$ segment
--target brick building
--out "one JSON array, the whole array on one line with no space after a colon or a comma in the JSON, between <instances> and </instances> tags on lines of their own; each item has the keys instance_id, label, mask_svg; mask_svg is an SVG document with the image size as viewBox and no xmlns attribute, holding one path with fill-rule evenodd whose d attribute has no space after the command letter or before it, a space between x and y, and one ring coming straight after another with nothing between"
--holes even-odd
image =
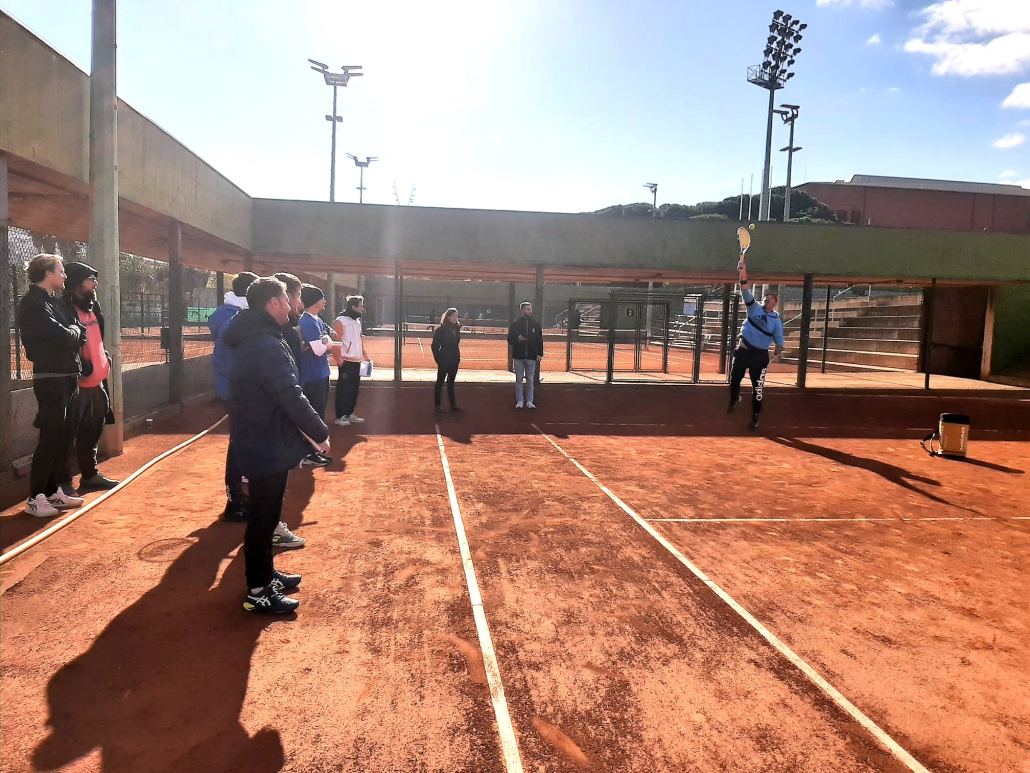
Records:
<instances>
[{"instance_id":1,"label":"brick building","mask_svg":"<svg viewBox=\"0 0 1030 773\"><path fill-rule=\"evenodd\" d=\"M963 182L864 175L853 175L847 179L831 183L811 182L797 187L825 204L836 213L838 219L861 226L959 231L987 231L1030 235L1030 190L1013 185Z\"/></svg>"}]
</instances>

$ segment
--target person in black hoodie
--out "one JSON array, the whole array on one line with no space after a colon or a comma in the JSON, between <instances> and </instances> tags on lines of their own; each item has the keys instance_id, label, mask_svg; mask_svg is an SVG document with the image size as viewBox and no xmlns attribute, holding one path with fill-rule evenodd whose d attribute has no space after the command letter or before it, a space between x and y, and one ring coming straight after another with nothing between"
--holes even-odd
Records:
<instances>
[{"instance_id":1,"label":"person in black hoodie","mask_svg":"<svg viewBox=\"0 0 1030 773\"><path fill-rule=\"evenodd\" d=\"M19 302L16 316L19 332L27 357L33 364L33 389L39 408L34 424L39 430L38 443L32 458L30 481L30 496L26 504L26 512L37 517L57 516L59 510L82 505L85 500L70 495L60 489L60 483L71 480L71 455L76 429L74 405L78 390L77 380L81 372L80 350L87 340L86 331L66 306L53 296L65 286L66 274L62 259L56 255L40 254L30 261L27 271L30 286Z\"/></svg>"},{"instance_id":2,"label":"person in black hoodie","mask_svg":"<svg viewBox=\"0 0 1030 773\"><path fill-rule=\"evenodd\" d=\"M456 308L448 308L442 316L440 325L435 331L431 347L434 358L438 366L438 372L434 390L435 409L437 413L444 413L441 404L441 393L443 384L446 379L451 412L464 412L456 405L454 384L460 361L460 345L461 329L458 320L458 312Z\"/></svg>"},{"instance_id":3,"label":"person in black hoodie","mask_svg":"<svg viewBox=\"0 0 1030 773\"><path fill-rule=\"evenodd\" d=\"M269 614L282 614L294 611L300 604L282 594L300 585L301 576L281 573L274 568L272 553L273 534L279 522L289 474L314 447L323 454L329 451L329 430L302 392L295 361L283 336L282 328L289 321L290 307L285 284L271 276L253 282L247 293L249 309L240 312L224 334L225 343L233 350L228 402L231 442L243 475L248 478L251 508L244 541L244 547L248 592L244 605L244 610Z\"/></svg>"},{"instance_id":4,"label":"person in black hoodie","mask_svg":"<svg viewBox=\"0 0 1030 773\"><path fill-rule=\"evenodd\" d=\"M534 392L536 371L540 360L544 354L542 330L541 325L532 318L533 308L531 303L523 302L520 307L522 312L521 318L513 321L509 329L507 339L512 348L512 355L516 379L516 408L520 409L524 408L535 409ZM523 378L527 382L528 392L524 401Z\"/></svg>"}]
</instances>

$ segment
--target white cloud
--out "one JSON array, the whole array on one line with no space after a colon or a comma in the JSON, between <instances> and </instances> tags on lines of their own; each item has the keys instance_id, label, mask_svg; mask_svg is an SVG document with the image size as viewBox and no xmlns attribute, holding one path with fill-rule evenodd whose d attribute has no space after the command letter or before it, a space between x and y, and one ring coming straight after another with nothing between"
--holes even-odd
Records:
<instances>
[{"instance_id":1,"label":"white cloud","mask_svg":"<svg viewBox=\"0 0 1030 773\"><path fill-rule=\"evenodd\" d=\"M1000 176L1002 178L1007 178L1014 177L1017 173L1013 170L1007 170L1002 172Z\"/></svg>"},{"instance_id":2,"label":"white cloud","mask_svg":"<svg viewBox=\"0 0 1030 773\"><path fill-rule=\"evenodd\" d=\"M999 139L993 143L993 147L999 149L1009 149L1020 145L1027 141L1027 137L1021 133L1010 133Z\"/></svg>"},{"instance_id":3,"label":"white cloud","mask_svg":"<svg viewBox=\"0 0 1030 773\"><path fill-rule=\"evenodd\" d=\"M868 45L879 45L882 41L881 36L877 33L869 38L866 43Z\"/></svg>"},{"instance_id":4,"label":"white cloud","mask_svg":"<svg viewBox=\"0 0 1030 773\"><path fill-rule=\"evenodd\" d=\"M841 7L855 4L864 9L875 10L880 10L894 6L893 0L817 0L817 6L834 6Z\"/></svg>"},{"instance_id":5,"label":"white cloud","mask_svg":"<svg viewBox=\"0 0 1030 773\"><path fill-rule=\"evenodd\" d=\"M932 69L933 74L968 76L1015 74L1030 70L1030 3L1024 1L1000 0L942 0L926 7L920 13L927 21L914 31L904 47L907 52L932 56L936 60Z\"/></svg>"},{"instance_id":6,"label":"white cloud","mask_svg":"<svg viewBox=\"0 0 1030 773\"><path fill-rule=\"evenodd\" d=\"M1002 108L1030 109L1030 82L1017 85L1009 96L1002 103Z\"/></svg>"},{"instance_id":7,"label":"white cloud","mask_svg":"<svg viewBox=\"0 0 1030 773\"><path fill-rule=\"evenodd\" d=\"M1030 127L1030 119L1025 119L1027 120L1022 120L1018 122L1018 125L1024 127Z\"/></svg>"},{"instance_id":8,"label":"white cloud","mask_svg":"<svg viewBox=\"0 0 1030 773\"><path fill-rule=\"evenodd\" d=\"M896 94L901 92L901 89L897 87L890 87L885 91L889 94Z\"/></svg>"},{"instance_id":9,"label":"white cloud","mask_svg":"<svg viewBox=\"0 0 1030 773\"><path fill-rule=\"evenodd\" d=\"M1015 181L1003 181L1002 185L1003 184L1016 186L1028 189L1030 189L1030 178L1025 180Z\"/></svg>"}]
</instances>

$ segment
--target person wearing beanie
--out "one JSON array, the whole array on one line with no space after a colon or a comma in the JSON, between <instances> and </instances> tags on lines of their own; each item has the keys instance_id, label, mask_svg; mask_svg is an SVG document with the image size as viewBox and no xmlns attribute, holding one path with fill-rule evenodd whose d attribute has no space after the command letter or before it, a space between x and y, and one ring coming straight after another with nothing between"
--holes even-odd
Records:
<instances>
[{"instance_id":1,"label":"person wearing beanie","mask_svg":"<svg viewBox=\"0 0 1030 773\"><path fill-rule=\"evenodd\" d=\"M225 343L224 336L230 324L239 312L248 308L246 294L251 284L259 278L254 272L244 271L234 277L231 291L225 293L223 305L216 309L208 320L209 329L215 339L213 362L217 395L224 401L228 399L228 388L233 352ZM246 522L249 514L249 502L243 487L242 473L233 453L231 440L227 449L225 469L226 505L221 517L225 520L235 522Z\"/></svg>"},{"instance_id":2,"label":"person wearing beanie","mask_svg":"<svg viewBox=\"0 0 1030 773\"><path fill-rule=\"evenodd\" d=\"M74 407L81 367L80 351L87 341L86 329L53 294L65 287L66 273L61 256L40 253L28 263L27 275L30 286L18 303L16 319L26 356L33 364L33 391L39 408L33 425L39 430L38 442L32 457L29 497L25 509L28 514L38 517L53 517L61 510L82 505L84 500L61 490L60 483L71 479L71 454L76 429Z\"/></svg>"},{"instance_id":3,"label":"person wearing beanie","mask_svg":"<svg viewBox=\"0 0 1030 773\"><path fill-rule=\"evenodd\" d=\"M78 392L73 406L77 427L74 444L80 476L78 491L109 490L118 485L119 481L108 478L99 471L97 465L98 448L105 424L115 423L106 384L111 368L109 357L104 345L104 318L96 293L99 283L97 270L84 262L71 262L66 265L67 278L62 297L70 316L74 314L86 331L86 341L80 352L82 372L78 380Z\"/></svg>"},{"instance_id":4,"label":"person wearing beanie","mask_svg":"<svg viewBox=\"0 0 1030 773\"><path fill-rule=\"evenodd\" d=\"M330 349L339 349L340 344L332 340L328 327L318 315L325 309L326 303L323 291L314 285L304 284L301 290L301 302L305 310L298 323L302 344L299 366L301 387L318 415L324 419L330 388L330 376L329 355ZM308 466L324 466L332 460L317 454L311 454L302 463Z\"/></svg>"},{"instance_id":5,"label":"person wearing beanie","mask_svg":"<svg viewBox=\"0 0 1030 773\"><path fill-rule=\"evenodd\" d=\"M361 318L364 308L364 297L357 295L347 297L345 311L333 322L333 328L340 342L340 352L336 359L338 367L338 377L335 406L336 424L342 426L364 422L363 418L357 417L354 413L358 397L361 364L369 359L363 350Z\"/></svg>"}]
</instances>

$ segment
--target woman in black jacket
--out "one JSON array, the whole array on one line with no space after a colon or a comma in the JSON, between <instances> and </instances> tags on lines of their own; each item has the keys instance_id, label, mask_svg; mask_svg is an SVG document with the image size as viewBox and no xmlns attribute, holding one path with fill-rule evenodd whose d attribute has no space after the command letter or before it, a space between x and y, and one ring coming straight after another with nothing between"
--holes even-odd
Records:
<instances>
[{"instance_id":1,"label":"woman in black jacket","mask_svg":"<svg viewBox=\"0 0 1030 773\"><path fill-rule=\"evenodd\" d=\"M460 361L460 343L461 331L456 308L448 308L443 314L440 325L435 332L431 347L434 358L438 366L438 373L434 389L435 409L437 413L444 413L441 404L441 393L443 384L446 377L450 410L454 412L464 412L456 405L454 384Z\"/></svg>"}]
</instances>

